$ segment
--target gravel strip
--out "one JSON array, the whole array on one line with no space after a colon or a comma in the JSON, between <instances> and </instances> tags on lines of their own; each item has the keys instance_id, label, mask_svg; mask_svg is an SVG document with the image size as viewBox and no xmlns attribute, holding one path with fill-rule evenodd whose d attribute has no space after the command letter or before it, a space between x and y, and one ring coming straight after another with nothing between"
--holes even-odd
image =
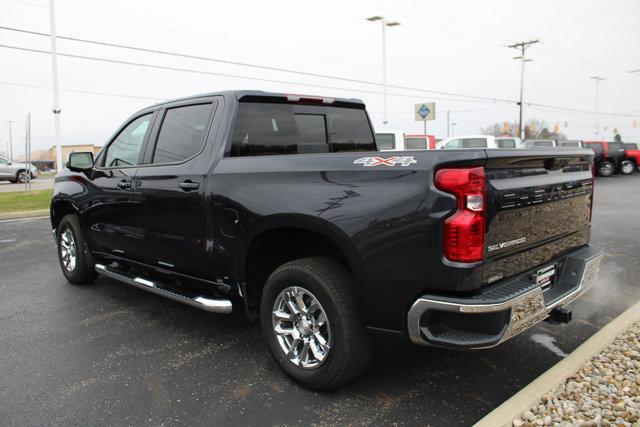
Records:
<instances>
[{"instance_id":1,"label":"gravel strip","mask_svg":"<svg viewBox=\"0 0 640 427\"><path fill-rule=\"evenodd\" d=\"M557 425L564 426L629 426L640 427L640 323L636 323L606 348L596 355L578 371L553 391L545 394L536 406L532 407L519 418L513 420L512 426L530 426Z\"/></svg>"}]
</instances>

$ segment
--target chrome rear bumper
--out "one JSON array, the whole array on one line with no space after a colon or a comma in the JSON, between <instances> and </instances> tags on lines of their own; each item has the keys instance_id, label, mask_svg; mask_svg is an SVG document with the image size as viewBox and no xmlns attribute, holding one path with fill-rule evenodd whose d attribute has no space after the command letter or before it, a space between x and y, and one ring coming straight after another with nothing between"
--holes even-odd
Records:
<instances>
[{"instance_id":1,"label":"chrome rear bumper","mask_svg":"<svg viewBox=\"0 0 640 427\"><path fill-rule=\"evenodd\" d=\"M548 317L553 309L565 306L580 297L594 285L603 253L591 247L587 247L571 254L562 259L562 270L556 284L548 290L544 290L531 279L531 273L525 274L515 279L491 288L484 292L469 298L453 298L424 295L415 301L408 313L407 326L409 337L416 344L470 349L485 348L495 346L533 326Z\"/></svg>"}]
</instances>

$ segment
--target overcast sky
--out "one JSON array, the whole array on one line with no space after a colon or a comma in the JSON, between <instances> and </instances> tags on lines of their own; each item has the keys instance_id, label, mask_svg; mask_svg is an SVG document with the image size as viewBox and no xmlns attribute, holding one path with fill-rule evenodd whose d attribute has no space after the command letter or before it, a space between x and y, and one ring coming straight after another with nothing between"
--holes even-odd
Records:
<instances>
[{"instance_id":1,"label":"overcast sky","mask_svg":"<svg viewBox=\"0 0 640 427\"><path fill-rule=\"evenodd\" d=\"M470 98L477 97L516 100L519 95L520 69L516 51L505 45L537 37L542 42L529 48L525 79L525 101L551 107L525 107L525 119L538 118L550 124L561 123L561 130L571 138L587 139L594 137L595 83L590 77L598 75L607 79L599 84L602 135L610 139L616 126L625 140L640 141L640 74L627 73L640 67L640 2L636 0L600 1L474 1L346 0L304 1L288 0L202 1L186 0L167 2L144 0L120 1L56 0L57 35L128 45L376 83L381 83L381 23L364 20L374 14L402 23L387 29L388 84L412 89L388 88L389 128L421 133L423 123L414 121L413 107L416 102L436 102L437 120L428 123L428 132L439 138L446 137L446 110L450 110L456 134L478 133L482 126L517 119L517 105ZM108 47L59 39L58 52L230 75L240 78L59 57L62 143L66 144L87 143L101 145L132 112L161 100L224 89L249 89L362 98L366 104L376 128L382 130L382 86ZM50 55L0 47L0 151L4 151L8 139L7 120L13 120L15 154L23 152L25 113L32 113L32 146L45 149L54 144ZM0 26L49 33L47 0L0 0ZM49 38L0 29L0 44L49 51ZM637 115L638 127L634 130L632 113ZM580 111L559 111L557 107ZM248 77L275 81L252 80Z\"/></svg>"}]
</instances>

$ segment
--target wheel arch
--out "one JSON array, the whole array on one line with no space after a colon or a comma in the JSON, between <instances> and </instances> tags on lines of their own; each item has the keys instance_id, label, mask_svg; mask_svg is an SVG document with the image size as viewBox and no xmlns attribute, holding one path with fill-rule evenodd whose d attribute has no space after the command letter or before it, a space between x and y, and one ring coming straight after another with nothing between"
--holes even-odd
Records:
<instances>
[{"instance_id":1,"label":"wheel arch","mask_svg":"<svg viewBox=\"0 0 640 427\"><path fill-rule=\"evenodd\" d=\"M247 295L245 296L249 308L258 306L260 300L262 289L268 277L278 266L295 259L316 256L324 257L335 260L344 266L353 276L356 284L361 270L360 260L357 250L344 232L332 223L309 215L295 214L278 214L264 218L254 227L240 256L240 270L238 274L240 281L244 283Z\"/></svg>"},{"instance_id":2,"label":"wheel arch","mask_svg":"<svg viewBox=\"0 0 640 427\"><path fill-rule=\"evenodd\" d=\"M78 210L76 206L67 200L52 200L50 211L51 225L53 230L57 229L60 222L64 216L71 214L77 214Z\"/></svg>"}]
</instances>

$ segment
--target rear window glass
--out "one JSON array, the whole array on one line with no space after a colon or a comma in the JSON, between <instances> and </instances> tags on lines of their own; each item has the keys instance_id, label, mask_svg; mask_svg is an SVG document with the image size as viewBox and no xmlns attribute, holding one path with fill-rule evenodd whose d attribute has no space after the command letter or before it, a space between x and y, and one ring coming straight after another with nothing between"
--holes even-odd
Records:
<instances>
[{"instance_id":1,"label":"rear window glass","mask_svg":"<svg viewBox=\"0 0 640 427\"><path fill-rule=\"evenodd\" d=\"M427 140L426 138L414 137L407 137L409 138L404 138L405 145L405 149L409 150L424 149L428 149Z\"/></svg>"},{"instance_id":2,"label":"rear window glass","mask_svg":"<svg viewBox=\"0 0 640 427\"><path fill-rule=\"evenodd\" d=\"M379 150L392 150L396 148L395 139L395 135L390 133L376 133L376 139L377 145Z\"/></svg>"},{"instance_id":3,"label":"rear window glass","mask_svg":"<svg viewBox=\"0 0 640 427\"><path fill-rule=\"evenodd\" d=\"M636 150L638 149L638 145L635 143L626 143L625 145L626 149L632 150Z\"/></svg>"},{"instance_id":4,"label":"rear window glass","mask_svg":"<svg viewBox=\"0 0 640 427\"><path fill-rule=\"evenodd\" d=\"M334 152L376 151L376 143L364 110L340 107L302 106L291 104L263 103L252 103L248 102L239 104L236 124L232 139L231 156L245 156Z\"/></svg>"},{"instance_id":5,"label":"rear window glass","mask_svg":"<svg viewBox=\"0 0 640 427\"><path fill-rule=\"evenodd\" d=\"M496 142L499 148L516 148L516 143L515 139L503 138L499 138L501 139L496 139Z\"/></svg>"}]
</instances>

